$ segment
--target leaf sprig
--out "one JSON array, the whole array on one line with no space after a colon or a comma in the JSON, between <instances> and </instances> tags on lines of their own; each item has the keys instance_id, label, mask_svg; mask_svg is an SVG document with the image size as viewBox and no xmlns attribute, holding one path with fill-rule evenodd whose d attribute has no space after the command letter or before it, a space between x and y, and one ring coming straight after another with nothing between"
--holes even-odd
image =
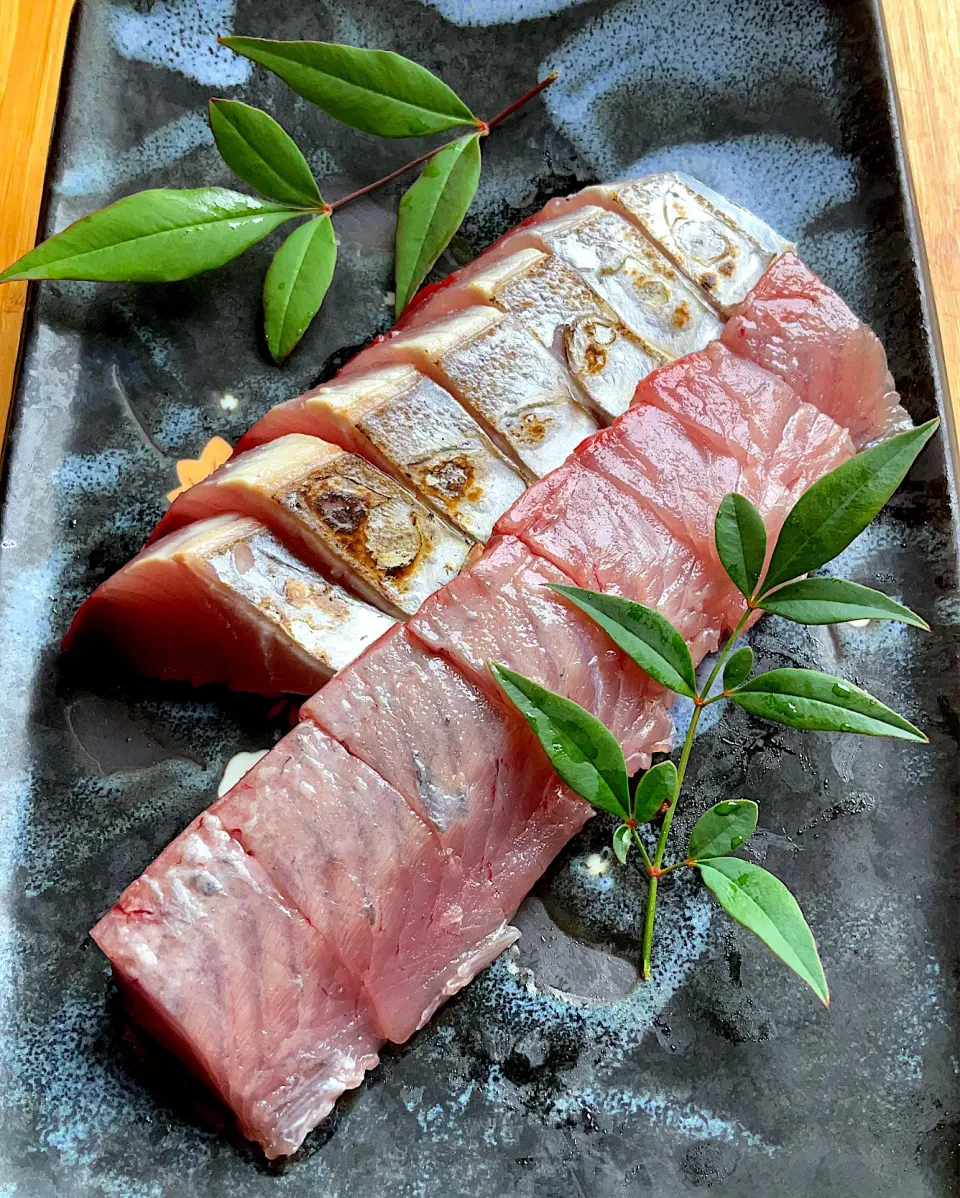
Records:
<instances>
[{"instance_id":1,"label":"leaf sprig","mask_svg":"<svg viewBox=\"0 0 960 1198\"><path fill-rule=\"evenodd\" d=\"M487 122L477 117L450 87L424 67L396 53L323 42L224 37L222 44L272 71L293 90L343 124L385 138L423 137L469 126L473 131L438 147L340 199L327 203L301 149L272 116L240 101L211 99L208 116L218 152L235 175L265 199L221 188L154 189L136 193L78 220L0 272L0 282L43 279L143 282L178 281L224 265L289 221L303 220L276 251L266 274L263 298L265 336L269 352L278 364L293 350L320 309L335 272L337 248L331 217L346 205L421 166L422 173L400 200L396 237L396 316L400 315L462 223L476 193L481 171L480 139L551 84L557 75L550 75Z\"/></svg>"},{"instance_id":2,"label":"leaf sprig","mask_svg":"<svg viewBox=\"0 0 960 1198\"><path fill-rule=\"evenodd\" d=\"M725 800L708 809L693 826L684 856L665 865L666 850L699 720L705 708L725 699L762 718L798 729L854 733L926 742L928 738L908 720L846 680L814 670L783 668L755 675L753 649L735 643L755 613L767 610L793 622L815 625L859 619L895 620L929 630L922 618L880 592L837 578L795 579L833 559L871 522L899 485L940 422L934 420L862 452L809 487L787 516L767 565L767 535L762 516L743 495L728 494L720 504L715 521L715 542L722 566L745 600L744 613L719 653L703 687L698 686L691 654L681 634L657 611L621 597L570 586L552 587L603 628L614 642L659 684L693 701L693 712L677 763L663 761L642 775L632 797L621 747L602 723L580 706L493 662L491 668L502 689L537 735L560 778L578 794L620 821L613 835L613 852L622 864L635 845L649 881L642 950L642 976L650 976L659 879L677 869L695 868L725 912L756 935L829 1006L829 990L814 939L796 900L776 877L752 862L733 856L753 835L758 821L758 804L746 799ZM649 852L639 829L660 819L654 851Z\"/></svg>"}]
</instances>

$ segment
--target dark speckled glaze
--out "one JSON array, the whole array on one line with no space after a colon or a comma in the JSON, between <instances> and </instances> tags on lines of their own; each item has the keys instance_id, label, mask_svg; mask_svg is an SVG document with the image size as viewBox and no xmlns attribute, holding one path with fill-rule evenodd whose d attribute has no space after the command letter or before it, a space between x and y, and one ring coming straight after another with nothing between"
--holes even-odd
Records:
<instances>
[{"instance_id":1,"label":"dark speckled glaze","mask_svg":"<svg viewBox=\"0 0 960 1198\"><path fill-rule=\"evenodd\" d=\"M767 618L751 637L762 665L803 663L838 670L888 700L930 732L930 747L775 730L725 709L701 735L684 827L706 803L737 795L760 799L762 831L750 849L796 891L818 936L835 1002L825 1013L778 963L715 912L692 881L667 888L653 986L635 986L641 877L602 854L610 829L598 818L564 855L520 913L523 941L381 1066L282 1170L270 1169L180 1068L126 1024L103 960L86 932L124 887L210 798L228 757L275 741L282 723L261 700L108 676L94 660L61 661L56 646L79 600L138 548L162 510L176 458L194 456L214 432L234 441L267 407L315 382L388 323L394 190L352 206L339 219L340 265L322 316L283 371L267 365L260 342L258 295L269 249L261 246L223 270L177 286L45 285L38 290L5 475L0 577L0 1195L31 1198L208 1196L666 1198L696 1193L803 1198L944 1198L957 1190L957 881L958 592L949 480L942 441L932 445L882 519L843 556L843 573L896 595L931 620L931 636L893 626L799 630ZM221 93L265 106L299 137L332 199L406 159L411 148L339 128L271 78L214 47L216 32L342 40L398 48L439 71L479 113L490 114L554 66L562 76L550 93L489 140L479 200L441 266L446 271L544 202L594 179L670 166L685 169L769 219L881 334L910 413L925 420L942 400L874 6L865 0L632 0L614 4L547 0L86 0L79 11L51 180L50 229L133 189L231 182L203 124L205 98Z\"/></svg>"}]
</instances>

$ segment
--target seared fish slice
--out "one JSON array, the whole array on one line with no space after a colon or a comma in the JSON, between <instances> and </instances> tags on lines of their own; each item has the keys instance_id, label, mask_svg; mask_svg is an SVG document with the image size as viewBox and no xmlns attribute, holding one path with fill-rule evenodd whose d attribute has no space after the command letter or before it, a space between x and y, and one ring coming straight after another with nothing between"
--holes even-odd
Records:
<instances>
[{"instance_id":1,"label":"seared fish slice","mask_svg":"<svg viewBox=\"0 0 960 1198\"><path fill-rule=\"evenodd\" d=\"M432 376L438 384L450 390L520 468L529 482L557 467L582 439L598 429L597 423L581 404L568 374L547 349L518 322L492 307L477 305L437 323L406 332L370 347L345 368L344 375L352 375L382 364L407 363Z\"/></svg>"},{"instance_id":2,"label":"seared fish slice","mask_svg":"<svg viewBox=\"0 0 960 1198\"><path fill-rule=\"evenodd\" d=\"M309 433L360 455L416 492L430 506L471 539L486 541L496 520L526 488L524 480L458 402L438 384L409 365L400 365L328 383L273 409L249 431L237 448L241 451L289 432Z\"/></svg>"},{"instance_id":3,"label":"seared fish slice","mask_svg":"<svg viewBox=\"0 0 960 1198\"><path fill-rule=\"evenodd\" d=\"M697 181L678 173L663 173L632 181L607 185L602 188L693 282L703 289L725 316L741 302L776 256L794 247L756 216Z\"/></svg>"},{"instance_id":4,"label":"seared fish slice","mask_svg":"<svg viewBox=\"0 0 960 1198\"><path fill-rule=\"evenodd\" d=\"M413 614L428 595L456 575L465 560L470 544L407 490L364 459L314 437L292 433L234 458L210 477L179 496L153 534L153 539L195 520L230 511L252 516L268 526L300 559L324 571L390 615L401 617Z\"/></svg>"},{"instance_id":5,"label":"seared fish slice","mask_svg":"<svg viewBox=\"0 0 960 1198\"><path fill-rule=\"evenodd\" d=\"M395 621L299 562L261 523L230 514L194 523L149 547L99 587L77 615L64 643L67 649L80 642L123 656L147 676L190 681L195 685L222 680L235 689L266 694L311 694L392 626Z\"/></svg>"}]
</instances>

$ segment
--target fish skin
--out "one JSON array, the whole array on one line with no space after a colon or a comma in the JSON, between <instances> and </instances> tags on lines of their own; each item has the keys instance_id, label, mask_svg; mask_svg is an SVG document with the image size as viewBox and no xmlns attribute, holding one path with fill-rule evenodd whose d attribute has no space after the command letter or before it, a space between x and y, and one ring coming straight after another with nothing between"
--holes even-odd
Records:
<instances>
[{"instance_id":1,"label":"fish skin","mask_svg":"<svg viewBox=\"0 0 960 1198\"><path fill-rule=\"evenodd\" d=\"M382 1036L401 1044L418 1029L431 1012L519 936L515 929L507 929L492 883L485 877L465 878L458 860L447 855L433 829L414 812L397 790L310 720L292 729L211 811L266 871L280 892L338 947L342 959L366 995Z\"/></svg>"},{"instance_id":2,"label":"fish skin","mask_svg":"<svg viewBox=\"0 0 960 1198\"><path fill-rule=\"evenodd\" d=\"M487 882L494 888L502 919L510 919L534 881L593 813L590 807L561 784L552 771L542 749L523 721L501 701L494 704L476 685L442 657L426 649L405 626L398 626L305 703L300 717L314 721L404 795L411 808L434 829L445 852L450 853L473 886Z\"/></svg>"},{"instance_id":3,"label":"fish skin","mask_svg":"<svg viewBox=\"0 0 960 1198\"><path fill-rule=\"evenodd\" d=\"M64 640L64 649L84 646L124 658L147 676L190 681L194 686L222 680L234 689L264 694L310 694L393 625L392 619L325 579L289 553L263 525L243 517L224 515L190 525L150 546L100 586L78 612ZM238 643L247 642L246 652L238 652Z\"/></svg>"},{"instance_id":4,"label":"fish skin","mask_svg":"<svg viewBox=\"0 0 960 1198\"><path fill-rule=\"evenodd\" d=\"M869 327L793 253L786 253L774 261L742 304L734 310L723 331L722 342L730 350L787 380L800 397L848 429L858 450L912 426L909 416L900 403L881 342Z\"/></svg>"},{"instance_id":5,"label":"fish skin","mask_svg":"<svg viewBox=\"0 0 960 1198\"><path fill-rule=\"evenodd\" d=\"M495 660L580 704L600 719L620 742L631 773L650 764L650 755L668 746L672 726L656 686L588 617L547 587L551 583L571 584L573 579L544 558L537 557L519 539L507 536L494 538L483 553L454 580L430 598L408 624L411 633L432 650L441 653L497 703L501 693L487 665Z\"/></svg>"},{"instance_id":6,"label":"fish skin","mask_svg":"<svg viewBox=\"0 0 960 1198\"><path fill-rule=\"evenodd\" d=\"M360 1084L366 1071L376 1066L383 1038L367 1012L365 997L334 944L283 898L262 866L229 835L215 815L205 811L161 853L90 932L112 963L116 979L135 1018L176 1053L234 1111L242 1135L260 1142L269 1159L295 1152L308 1132L331 1111L341 1093Z\"/></svg>"},{"instance_id":7,"label":"fish skin","mask_svg":"<svg viewBox=\"0 0 960 1198\"><path fill-rule=\"evenodd\" d=\"M238 444L236 454L290 432L307 433L360 455L410 489L456 529L473 540L484 541L491 535L493 523L526 488L524 479L459 403L434 381L404 363L351 378L336 379L269 411Z\"/></svg>"},{"instance_id":8,"label":"fish skin","mask_svg":"<svg viewBox=\"0 0 960 1198\"><path fill-rule=\"evenodd\" d=\"M149 541L198 519L230 511L250 516L267 525L277 538L301 559L388 614L401 618L414 612L426 596L456 574L468 554L469 543L403 487L362 458L311 436L292 433L235 458L176 499Z\"/></svg>"}]
</instances>

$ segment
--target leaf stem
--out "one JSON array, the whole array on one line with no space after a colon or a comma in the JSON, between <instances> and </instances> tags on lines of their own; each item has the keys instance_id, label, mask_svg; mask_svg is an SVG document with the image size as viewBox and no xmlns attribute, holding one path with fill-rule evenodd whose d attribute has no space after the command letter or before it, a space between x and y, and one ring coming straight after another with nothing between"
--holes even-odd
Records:
<instances>
[{"instance_id":1,"label":"leaf stem","mask_svg":"<svg viewBox=\"0 0 960 1198\"><path fill-rule=\"evenodd\" d=\"M650 979L653 937L659 876L663 876L662 865L670 830L677 807L698 724L704 707L708 701L703 698L709 692L720 673L738 637L753 613L752 607L748 606L722 649L704 686L697 694L677 768L677 782L676 791L669 807L664 815L651 867L648 867L648 896L643 937L641 974L644 980Z\"/></svg>"},{"instance_id":2,"label":"leaf stem","mask_svg":"<svg viewBox=\"0 0 960 1198\"><path fill-rule=\"evenodd\" d=\"M431 150L391 172L385 176L334 201L329 206L329 212L334 212L362 197L392 182L427 162L453 142L448 142ZM558 76L555 71L487 122L479 122L477 127L481 136L484 136L552 84Z\"/></svg>"}]
</instances>

